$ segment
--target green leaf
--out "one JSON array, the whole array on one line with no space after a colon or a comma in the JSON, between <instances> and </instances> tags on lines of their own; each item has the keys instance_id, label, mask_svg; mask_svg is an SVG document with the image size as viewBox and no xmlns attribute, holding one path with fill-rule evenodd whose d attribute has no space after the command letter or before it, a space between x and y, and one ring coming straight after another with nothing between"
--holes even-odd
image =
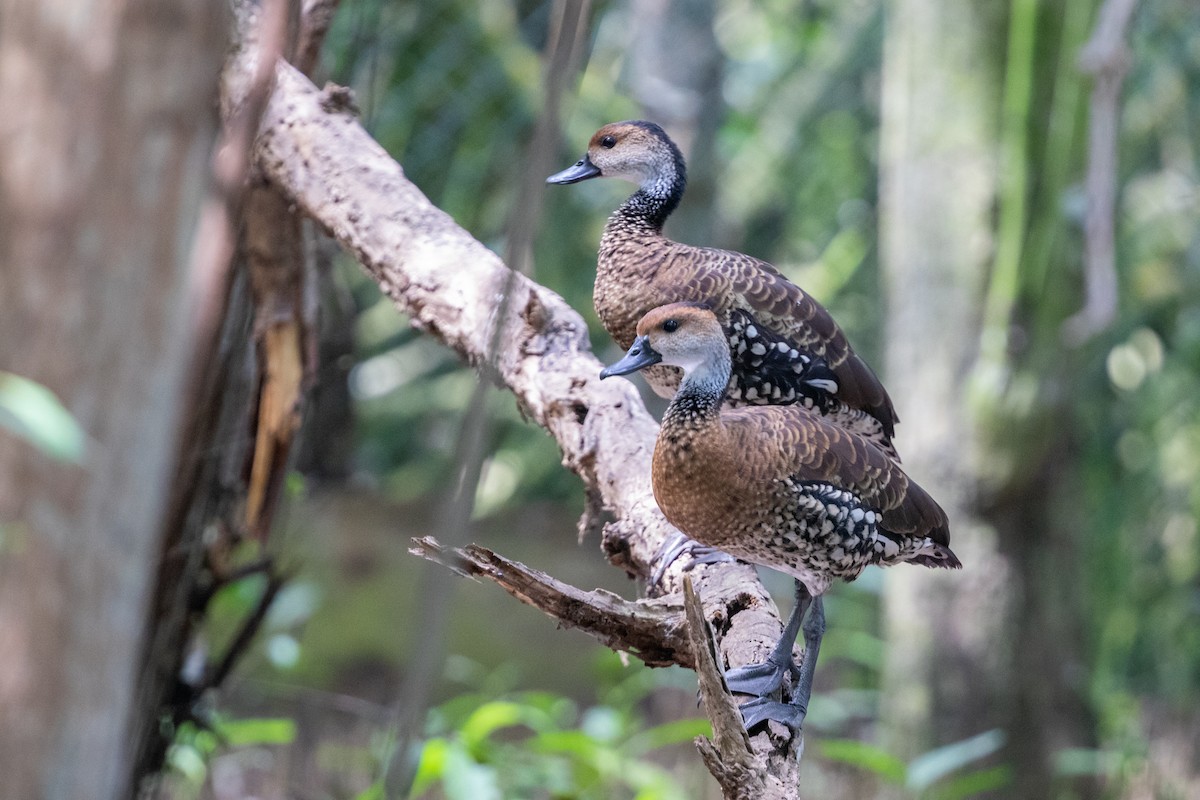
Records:
<instances>
[{"instance_id":1,"label":"green leaf","mask_svg":"<svg viewBox=\"0 0 1200 800\"><path fill-rule=\"evenodd\" d=\"M1009 784L1012 778L1012 769L1005 764L989 768L970 772L950 781L944 786L934 790L933 797L937 800L962 800L997 790Z\"/></svg>"},{"instance_id":2,"label":"green leaf","mask_svg":"<svg viewBox=\"0 0 1200 800\"><path fill-rule=\"evenodd\" d=\"M932 750L914 759L908 768L907 787L917 791L923 790L952 772L965 766L970 763L991 755L1003 746L1005 739L1004 732L996 728L973 737Z\"/></svg>"},{"instance_id":3,"label":"green leaf","mask_svg":"<svg viewBox=\"0 0 1200 800\"><path fill-rule=\"evenodd\" d=\"M625 749L632 753L642 753L666 746L683 742L688 742L699 736L712 736L712 728L709 720L702 718L692 718L665 723L637 733L626 742Z\"/></svg>"},{"instance_id":4,"label":"green leaf","mask_svg":"<svg viewBox=\"0 0 1200 800\"><path fill-rule=\"evenodd\" d=\"M447 740L434 738L425 742L421 750L410 796L417 797L423 794L428 788L441 779L445 772L449 746Z\"/></svg>"},{"instance_id":5,"label":"green leaf","mask_svg":"<svg viewBox=\"0 0 1200 800\"><path fill-rule=\"evenodd\" d=\"M495 701L486 703L474 711L463 724L459 732L465 746L473 751L487 739L495 730L520 724L529 716L526 712L533 710L516 703L507 701Z\"/></svg>"},{"instance_id":6,"label":"green leaf","mask_svg":"<svg viewBox=\"0 0 1200 800\"><path fill-rule=\"evenodd\" d=\"M261 745L277 745L290 744L296 737L296 725L293 720L286 718L251 718L247 719L219 721L214 725L216 731L228 746L235 747Z\"/></svg>"},{"instance_id":7,"label":"green leaf","mask_svg":"<svg viewBox=\"0 0 1200 800\"><path fill-rule=\"evenodd\" d=\"M539 752L558 753L568 754L580 757L585 760L590 760L603 745L582 731L572 730L570 731L551 731L538 734L531 743L531 747Z\"/></svg>"},{"instance_id":8,"label":"green leaf","mask_svg":"<svg viewBox=\"0 0 1200 800\"><path fill-rule=\"evenodd\" d=\"M86 436L74 418L50 390L38 383L10 373L0 371L0 426L27 440L47 455L62 461L81 463L85 452Z\"/></svg>"},{"instance_id":9,"label":"green leaf","mask_svg":"<svg viewBox=\"0 0 1200 800\"><path fill-rule=\"evenodd\" d=\"M501 796L495 768L480 764L473 760L464 748L451 745L447 750L445 768L443 774L443 786L449 800L500 800Z\"/></svg>"},{"instance_id":10,"label":"green leaf","mask_svg":"<svg viewBox=\"0 0 1200 800\"><path fill-rule=\"evenodd\" d=\"M354 800L386 800L383 780L378 780L370 785L367 789L355 796ZM413 796L418 796L414 789Z\"/></svg>"},{"instance_id":11,"label":"green leaf","mask_svg":"<svg viewBox=\"0 0 1200 800\"><path fill-rule=\"evenodd\" d=\"M524 724L536 730L552 727L552 720L546 712L533 706L515 703L510 700L494 700L476 708L458 730L464 744L473 752L500 728L509 728L518 724Z\"/></svg>"},{"instance_id":12,"label":"green leaf","mask_svg":"<svg viewBox=\"0 0 1200 800\"><path fill-rule=\"evenodd\" d=\"M833 739L821 741L819 751L826 759L843 763L869 771L896 785L901 785L905 782L906 766L901 759L877 746L861 741L846 739Z\"/></svg>"}]
</instances>

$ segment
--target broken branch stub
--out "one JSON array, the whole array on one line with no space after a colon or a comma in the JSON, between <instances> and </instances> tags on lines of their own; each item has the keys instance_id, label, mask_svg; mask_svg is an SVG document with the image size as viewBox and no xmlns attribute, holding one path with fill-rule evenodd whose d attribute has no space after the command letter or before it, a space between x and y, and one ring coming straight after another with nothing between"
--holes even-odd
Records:
<instances>
[{"instance_id":1,"label":"broken branch stub","mask_svg":"<svg viewBox=\"0 0 1200 800\"><path fill-rule=\"evenodd\" d=\"M258 141L258 166L290 199L348 249L413 325L436 338L513 393L525 415L552 435L561 449L564 465L581 477L594 504L613 516L603 527L602 548L612 562L644 580L665 538L674 531L657 508L650 487L650 462L658 426L645 410L633 385L624 380L599 381L600 362L591 354L585 321L555 293L508 269L501 260L435 206L405 177L402 169L356 122L341 86L318 90L294 68L279 64L275 91L266 109ZM697 567L692 578L726 667L763 661L782 628L777 610L751 566L730 562ZM525 568L521 586L505 587L517 597L597 636L605 613L628 613L630 604L613 596L583 592ZM779 736L778 731L750 737L756 771L765 776L763 798L793 797L799 737ZM497 571L498 556L481 548L466 548L453 559L456 568L493 580L518 574L514 561ZM673 662L691 665L680 624L668 622L651 612L665 641L637 644L638 652L670 654ZM683 563L669 569L662 583L678 592ZM493 361L485 355L497 324L502 342ZM417 543L422 556L441 561L435 542ZM508 302L500 302L507 286Z\"/></svg>"}]
</instances>

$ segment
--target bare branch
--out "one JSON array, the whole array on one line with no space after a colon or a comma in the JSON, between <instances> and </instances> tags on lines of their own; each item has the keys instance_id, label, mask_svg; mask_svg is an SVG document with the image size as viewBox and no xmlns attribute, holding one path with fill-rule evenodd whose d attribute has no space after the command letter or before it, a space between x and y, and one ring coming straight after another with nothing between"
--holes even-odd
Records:
<instances>
[{"instance_id":1,"label":"bare branch","mask_svg":"<svg viewBox=\"0 0 1200 800\"><path fill-rule=\"evenodd\" d=\"M231 292L237 229L252 161L255 136L274 82L273 66L283 51L287 32L287 1L266 0L244 15L235 15L238 28L236 47L222 71L223 122L211 159L211 182L199 211L188 263L189 331L193 349L187 356L187 370L169 500L162 524L162 551L151 610L137 688L139 709L143 709L147 721L133 743L134 755L129 764L131 787L161 766L170 739L159 730L160 715L180 697L179 676L194 618L189 600L204 571L205 543L202 536L210 523L223 517L228 499L220 482L211 478L219 467L211 453L222 450L222 458L242 448L219 449L214 443L228 443L238 415L244 407L223 370L237 357L226 348L227 325L244 309Z\"/></svg>"},{"instance_id":2,"label":"bare branch","mask_svg":"<svg viewBox=\"0 0 1200 800\"><path fill-rule=\"evenodd\" d=\"M311 76L318 62L320 51L341 0L304 0L302 6L298 42L293 60L298 69L307 76Z\"/></svg>"},{"instance_id":3,"label":"bare branch","mask_svg":"<svg viewBox=\"0 0 1200 800\"><path fill-rule=\"evenodd\" d=\"M696 737L695 744L710 773L717 779L726 797L760 797L764 795L763 774L757 769L749 741L736 705L729 694L718 665L715 643L690 577L684 577L684 599L691 649L695 657L701 697L713 726L713 738Z\"/></svg>"},{"instance_id":4,"label":"bare branch","mask_svg":"<svg viewBox=\"0 0 1200 800\"><path fill-rule=\"evenodd\" d=\"M414 326L437 338L512 392L527 417L549 431L561 448L564 464L582 478L593 500L614 518L603 526L602 547L609 559L635 577L645 577L665 537L674 532L654 503L649 482L650 460L657 428L631 383L622 380L599 382L600 363L590 353L585 322L557 294L510 270L492 253L427 200L383 149L345 111L344 90L334 86L321 92L285 63L281 65L259 137L259 165L293 202L328 230L357 259ZM731 562L699 568L694 579L706 619L712 626L725 667L763 661L781 630L778 612L750 566ZM766 776L764 798L796 797L795 765L800 739L774 728L750 738L757 772ZM545 593L545 603L557 591L583 614L596 614L582 598L547 580L530 580L521 591ZM505 335L495 359L487 359L490 332L499 328ZM668 587L679 587L682 565L673 565L663 580ZM466 550L488 565L494 553ZM500 304L506 286L511 286L509 303ZM667 644L678 656L691 650ZM476 574L493 578L491 567Z\"/></svg>"},{"instance_id":5,"label":"bare branch","mask_svg":"<svg viewBox=\"0 0 1200 800\"><path fill-rule=\"evenodd\" d=\"M260 163L271 180L352 252L415 326L435 336L473 364L483 364L502 286L513 274L489 251L432 204L404 177L402 170L334 99L341 91L319 92L287 65L280 65L278 89L269 106L260 140ZM489 376L512 390L526 415L551 433L562 448L564 464L581 476L616 520L605 526L606 551L632 574L645 576L664 536L672 531L655 505L648 480L650 458L657 426L645 411L633 386L625 380L599 382L600 363L590 354L585 323L558 295L517 274L503 344L494 363L485 367ZM668 572L668 578L678 580L678 569Z\"/></svg>"},{"instance_id":6,"label":"bare branch","mask_svg":"<svg viewBox=\"0 0 1200 800\"><path fill-rule=\"evenodd\" d=\"M488 579L496 583L517 599L544 612L566 626L580 629L615 651L630 653L651 666L689 665L693 664L680 607L661 599L631 602L603 589L586 592L562 582L540 571L510 560L478 545L448 549L431 537L415 538L409 552L445 566L467 577Z\"/></svg>"},{"instance_id":7,"label":"bare branch","mask_svg":"<svg viewBox=\"0 0 1200 800\"><path fill-rule=\"evenodd\" d=\"M1118 304L1118 282L1115 260L1115 215L1118 164L1117 155L1121 88L1130 64L1130 55L1125 39L1138 0L1106 0L1099 12L1095 30L1079 56L1080 68L1094 77L1090 108L1088 159L1086 182L1087 207L1085 221L1084 263L1085 271L1085 306L1064 323L1063 333L1068 342L1078 344L1106 328L1115 317Z\"/></svg>"}]
</instances>

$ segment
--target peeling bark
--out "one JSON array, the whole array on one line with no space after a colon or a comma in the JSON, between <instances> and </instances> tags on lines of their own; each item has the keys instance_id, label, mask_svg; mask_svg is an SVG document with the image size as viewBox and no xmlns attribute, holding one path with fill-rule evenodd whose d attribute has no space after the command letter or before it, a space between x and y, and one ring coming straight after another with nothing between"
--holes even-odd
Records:
<instances>
[{"instance_id":1,"label":"peeling bark","mask_svg":"<svg viewBox=\"0 0 1200 800\"><path fill-rule=\"evenodd\" d=\"M161 543L138 680L135 716L142 721L127 768L130 784L149 794L172 739L173 727L192 717L197 699L224 680L253 637L281 580L268 560L262 565L270 587L223 658L184 679L183 667L193 633L217 587L235 579L245 568L237 566L233 548L249 533L264 541L277 502L291 440L298 426L300 397L314 359L304 357L302 348L310 340L311 314L303 313L299 219L263 180L251 181L254 140L262 110L273 88L274 64L295 36L297 5L290 0L236 1L234 5L234 44L221 75L222 128L211 160L212 184L201 208L190 263L189 322L195 343L187 358L189 384L180 401L183 421L167 512L161 523ZM238 268L239 234L250 263L247 269Z\"/></svg>"},{"instance_id":2,"label":"peeling bark","mask_svg":"<svg viewBox=\"0 0 1200 800\"><path fill-rule=\"evenodd\" d=\"M141 714L139 685L165 512L186 385L185 364L193 346L189 265L217 122L212 106L227 38L227 11L222 3L144 2L66 4L1 0L0 5L0 265L0 367L34 380L54 391L87 435L86 452L80 464L63 463L0 432L0 720L0 796L15 798L115 798L129 796L129 767L147 730L157 731L157 716Z\"/></svg>"},{"instance_id":3,"label":"peeling bark","mask_svg":"<svg viewBox=\"0 0 1200 800\"><path fill-rule=\"evenodd\" d=\"M624 380L599 382L600 363L590 353L584 321L557 294L510 270L492 253L433 205L404 176L403 171L348 113L346 91L334 86L320 92L288 65L279 65L276 86L260 129L258 160L262 171L297 205L349 250L414 326L445 343L486 376L512 391L526 416L554 436L562 451L564 465L582 478L596 504L613 516L603 527L602 548L610 560L632 576L646 578L663 539L673 531L654 503L648 477L657 424L646 412L632 384ZM724 666L739 666L764 659L782 629L777 610L750 566L732 563L699 567L694 577L706 621L711 625ZM796 797L795 769L801 738L774 731L751 736L755 775L763 776L765 791L755 797ZM676 563L662 580L668 590L679 591L683 564ZM485 357L497 325L503 336L494 361ZM494 576L484 565L491 557L478 549L477 574ZM535 581L544 591L569 597L566 589ZM501 302L506 286L510 287L508 302ZM671 646L675 654L690 652ZM675 663L691 663L682 656Z\"/></svg>"},{"instance_id":4,"label":"peeling bark","mask_svg":"<svg viewBox=\"0 0 1200 800\"><path fill-rule=\"evenodd\" d=\"M650 666L693 665L688 639L683 630L683 618L678 607L665 598L632 602L602 589L586 592L564 583L542 572L505 558L486 548L476 545L448 550L430 536L414 539L409 552L446 567L466 577L485 578L494 582L518 600L543 611L567 627L581 629L614 651L632 654Z\"/></svg>"}]
</instances>

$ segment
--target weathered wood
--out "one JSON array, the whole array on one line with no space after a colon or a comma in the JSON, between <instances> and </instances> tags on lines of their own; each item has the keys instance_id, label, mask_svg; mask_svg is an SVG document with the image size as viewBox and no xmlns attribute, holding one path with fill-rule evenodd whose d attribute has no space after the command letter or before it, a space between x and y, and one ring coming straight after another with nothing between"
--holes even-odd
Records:
<instances>
[{"instance_id":1,"label":"weathered wood","mask_svg":"<svg viewBox=\"0 0 1200 800\"><path fill-rule=\"evenodd\" d=\"M448 549L431 537L413 539L409 552L444 566L464 576L491 580L517 599L548 614L566 627L579 628L613 650L631 654L651 666L692 665L694 661L684 629L681 609L664 598L631 602L605 590L584 591L564 583L540 571L506 558L478 545Z\"/></svg>"},{"instance_id":2,"label":"weathered wood","mask_svg":"<svg viewBox=\"0 0 1200 800\"><path fill-rule=\"evenodd\" d=\"M226 675L245 646L231 648L222 664L210 665L193 685L181 677L194 624L202 618L211 587L225 580L233 549L246 529L264 531L276 495L262 489L247 503L247 486L242 476L251 462L256 464L257 486L268 486L270 470L259 465L277 466L290 408L287 398L268 405L274 424L268 437L248 437L259 401L261 371L283 372L269 357L258 358L252 339L252 319L265 317L263 291L252 293L244 271L235 267L239 228L262 232L264 214L255 210L260 204L244 202L259 117L272 88L275 62L286 46L291 23L291 0L239 1L234 3L234 42L221 77L222 128L211 158L208 192L200 209L189 271L189 313L183 318L192 331L193 345L185 359L189 384L178 402L183 414L168 507L162 523L158 567L145 633L134 715L143 721L128 766L130 786L150 787L145 779L159 769L172 738L173 726L190 717L199 694L218 684L213 676ZM253 247L261 257L270 249L259 234ZM247 641L257 626L249 622L243 628Z\"/></svg>"},{"instance_id":3,"label":"weathered wood","mask_svg":"<svg viewBox=\"0 0 1200 800\"><path fill-rule=\"evenodd\" d=\"M750 743L735 704L729 694L719 667L714 641L690 577L685 577L683 589L687 629L702 701L713 727L713 738L696 737L695 744L706 766L717 781L726 797L761 797L764 793L764 773L756 769Z\"/></svg>"},{"instance_id":4,"label":"weathered wood","mask_svg":"<svg viewBox=\"0 0 1200 800\"><path fill-rule=\"evenodd\" d=\"M55 391L88 435L83 464L60 463L0 432L0 775L0 796L15 798L115 798L127 794L129 765L141 731L158 723L139 714L136 684L161 540L161 524L175 453L190 336L188 290L189 265L217 122L213 105L227 34L225 4L180 2L40 3L0 1L0 106L4 116L0 171L0 367L36 380Z\"/></svg>"},{"instance_id":5,"label":"weathered wood","mask_svg":"<svg viewBox=\"0 0 1200 800\"><path fill-rule=\"evenodd\" d=\"M1079 344L1108 327L1116 317L1119 297L1115 235L1118 176L1118 149L1122 87L1131 62L1131 55L1126 36L1139 0L1105 0L1098 13L1095 30L1079 56L1080 68L1094 78L1090 101L1088 135L1088 159L1085 194L1088 201L1085 219L1084 255L1085 295L1084 307L1064 323L1064 337L1068 343Z\"/></svg>"},{"instance_id":6,"label":"weathered wood","mask_svg":"<svg viewBox=\"0 0 1200 800\"><path fill-rule=\"evenodd\" d=\"M319 91L290 66L279 65L275 92L265 113L259 140L259 166L280 189L347 248L414 325L448 345L485 375L511 390L527 418L546 429L561 447L564 464L582 478L592 498L614 518L603 527L602 546L609 559L633 576L646 577L663 539L673 531L656 507L649 484L650 462L656 427L629 381L599 381L600 363L590 354L584 320L552 291L508 270L501 260L435 207L405 177L402 170L350 115L351 100L339 86ZM750 566L730 563L702 567L694 577L707 619L712 626L726 667L764 660L781 628L777 610ZM777 775L780 765L795 765L799 739L762 732L750 738L758 772L774 777L763 797L796 797L795 774ZM682 564L675 564L663 579L667 587L679 591ZM494 360L487 362L488 342L499 324L501 345ZM511 287L508 303L500 303L505 286ZM499 308L509 309L503 319L495 319Z\"/></svg>"}]
</instances>

